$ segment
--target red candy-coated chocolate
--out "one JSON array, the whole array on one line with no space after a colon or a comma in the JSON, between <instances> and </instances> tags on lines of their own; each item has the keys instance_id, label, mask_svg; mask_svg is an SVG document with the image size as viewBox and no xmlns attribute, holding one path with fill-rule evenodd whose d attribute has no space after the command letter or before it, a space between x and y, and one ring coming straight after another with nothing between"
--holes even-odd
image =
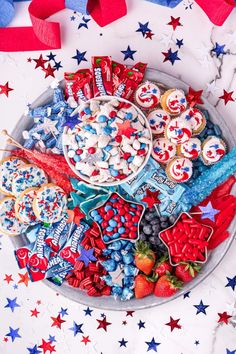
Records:
<instances>
[{"instance_id":1,"label":"red candy-coated chocolate","mask_svg":"<svg viewBox=\"0 0 236 354\"><path fill-rule=\"evenodd\" d=\"M92 57L92 67L93 83L94 97L108 95L112 95L112 66L111 57L109 56L103 56L99 57Z\"/></svg>"}]
</instances>

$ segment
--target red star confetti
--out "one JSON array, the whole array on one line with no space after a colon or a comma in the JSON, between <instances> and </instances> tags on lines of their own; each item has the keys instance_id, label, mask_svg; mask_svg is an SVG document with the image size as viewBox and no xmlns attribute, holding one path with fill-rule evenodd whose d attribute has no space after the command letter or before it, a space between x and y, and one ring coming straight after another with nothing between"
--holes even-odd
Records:
<instances>
[{"instance_id":1,"label":"red star confetti","mask_svg":"<svg viewBox=\"0 0 236 354\"><path fill-rule=\"evenodd\" d=\"M170 315L170 322L169 322L164 325L170 326L171 330L171 332L176 328L181 329L181 325L177 323L181 320L180 319L174 320Z\"/></svg>"},{"instance_id":2,"label":"red star confetti","mask_svg":"<svg viewBox=\"0 0 236 354\"><path fill-rule=\"evenodd\" d=\"M223 323L228 324L228 322L229 318L233 317L227 314L229 313L226 312L222 312L224 313L218 313L219 319L218 318L218 323L220 323L225 322Z\"/></svg>"},{"instance_id":3,"label":"red star confetti","mask_svg":"<svg viewBox=\"0 0 236 354\"><path fill-rule=\"evenodd\" d=\"M54 73L56 69L52 68L50 62L47 67L46 69L46 67L42 69L45 73L45 78L47 78L49 76L55 77L54 74Z\"/></svg>"},{"instance_id":4,"label":"red star confetti","mask_svg":"<svg viewBox=\"0 0 236 354\"><path fill-rule=\"evenodd\" d=\"M128 316L133 317L133 313L136 311L126 311L126 318Z\"/></svg>"},{"instance_id":5,"label":"red star confetti","mask_svg":"<svg viewBox=\"0 0 236 354\"><path fill-rule=\"evenodd\" d=\"M27 272L24 274L22 274L18 273L18 274L20 278L20 281L19 279L18 284L23 283L27 286L25 287L28 287L28 282L29 284L30 279Z\"/></svg>"},{"instance_id":6,"label":"red star confetti","mask_svg":"<svg viewBox=\"0 0 236 354\"><path fill-rule=\"evenodd\" d=\"M91 342L89 338L89 336L84 337L86 336L82 336L83 339L80 341L83 342L86 346L87 344L87 343Z\"/></svg>"},{"instance_id":7,"label":"red star confetti","mask_svg":"<svg viewBox=\"0 0 236 354\"><path fill-rule=\"evenodd\" d=\"M41 304L41 300L37 300L36 304L37 302L37 305L39 305Z\"/></svg>"},{"instance_id":8,"label":"red star confetti","mask_svg":"<svg viewBox=\"0 0 236 354\"><path fill-rule=\"evenodd\" d=\"M127 325L127 321L122 321L122 325Z\"/></svg>"},{"instance_id":9,"label":"red star confetti","mask_svg":"<svg viewBox=\"0 0 236 354\"><path fill-rule=\"evenodd\" d=\"M120 136L124 135L128 138L130 138L131 134L135 132L137 130L135 129L130 126L130 122L131 121L127 120L123 123L117 123L118 131L117 135L122 135Z\"/></svg>"},{"instance_id":10,"label":"red star confetti","mask_svg":"<svg viewBox=\"0 0 236 354\"><path fill-rule=\"evenodd\" d=\"M44 64L48 62L48 60L43 59L43 57L41 53L39 59L33 59L34 63L35 61L36 63L35 69L39 67L42 67L44 70ZM32 61L31 59L30 62Z\"/></svg>"},{"instance_id":11,"label":"red star confetti","mask_svg":"<svg viewBox=\"0 0 236 354\"><path fill-rule=\"evenodd\" d=\"M47 351L51 352L49 353L55 352L55 346L52 346L50 341L48 342L46 342L43 338L42 340L42 344L39 346L38 347L42 349L43 349L43 353L46 354Z\"/></svg>"},{"instance_id":12,"label":"red star confetti","mask_svg":"<svg viewBox=\"0 0 236 354\"><path fill-rule=\"evenodd\" d=\"M13 89L9 87L9 82L5 82L7 83L4 85L0 85L0 94L4 94L8 97L10 91L13 91Z\"/></svg>"},{"instance_id":13,"label":"red star confetti","mask_svg":"<svg viewBox=\"0 0 236 354\"><path fill-rule=\"evenodd\" d=\"M27 58L27 62L31 63L32 61L32 59L31 58Z\"/></svg>"},{"instance_id":14,"label":"red star confetti","mask_svg":"<svg viewBox=\"0 0 236 354\"><path fill-rule=\"evenodd\" d=\"M152 40L152 38L154 34L154 32L153 34L151 31L147 32L146 31L145 36L146 40L148 38Z\"/></svg>"},{"instance_id":15,"label":"red star confetti","mask_svg":"<svg viewBox=\"0 0 236 354\"><path fill-rule=\"evenodd\" d=\"M51 326L51 327L55 326L60 329L61 329L62 322L63 323L67 321L61 319L60 314L56 317L51 317L51 318L53 321L52 325Z\"/></svg>"},{"instance_id":16,"label":"red star confetti","mask_svg":"<svg viewBox=\"0 0 236 354\"><path fill-rule=\"evenodd\" d=\"M172 15L171 17L171 21L166 25L170 25L172 26L174 31L175 31L175 30L178 26L182 26L182 24L180 22L180 17L176 18L175 19Z\"/></svg>"},{"instance_id":17,"label":"red star confetti","mask_svg":"<svg viewBox=\"0 0 236 354\"><path fill-rule=\"evenodd\" d=\"M4 282L5 281L9 284L12 280L13 282L12 275L13 274L10 275L5 274Z\"/></svg>"},{"instance_id":18,"label":"red star confetti","mask_svg":"<svg viewBox=\"0 0 236 354\"><path fill-rule=\"evenodd\" d=\"M195 106L197 104L203 104L203 102L201 98L201 97L203 90L196 91L190 87L189 86L189 91L187 95L186 94L186 98L190 106L191 107Z\"/></svg>"},{"instance_id":19,"label":"red star confetti","mask_svg":"<svg viewBox=\"0 0 236 354\"><path fill-rule=\"evenodd\" d=\"M105 330L106 331L107 331L107 327L112 324L106 321L106 315L102 320L96 319L99 324L97 328L97 329L101 329L100 328Z\"/></svg>"},{"instance_id":20,"label":"red star confetti","mask_svg":"<svg viewBox=\"0 0 236 354\"><path fill-rule=\"evenodd\" d=\"M146 192L146 196L140 201L147 203L148 207L151 208L155 205L153 204L160 204L160 200L159 200L158 196L160 192L159 191L151 192L151 191L147 189Z\"/></svg>"},{"instance_id":21,"label":"red star confetti","mask_svg":"<svg viewBox=\"0 0 236 354\"><path fill-rule=\"evenodd\" d=\"M4 337L3 341L6 342L8 342L8 338Z\"/></svg>"},{"instance_id":22,"label":"red star confetti","mask_svg":"<svg viewBox=\"0 0 236 354\"><path fill-rule=\"evenodd\" d=\"M224 101L225 106L229 101L235 101L235 100L232 96L232 95L234 92L235 91L228 92L225 90L223 90L223 95L219 97L219 99L223 99Z\"/></svg>"},{"instance_id":23,"label":"red star confetti","mask_svg":"<svg viewBox=\"0 0 236 354\"><path fill-rule=\"evenodd\" d=\"M38 314L41 313L35 308L34 310L30 310L31 312L31 317L35 317L38 318Z\"/></svg>"}]
</instances>

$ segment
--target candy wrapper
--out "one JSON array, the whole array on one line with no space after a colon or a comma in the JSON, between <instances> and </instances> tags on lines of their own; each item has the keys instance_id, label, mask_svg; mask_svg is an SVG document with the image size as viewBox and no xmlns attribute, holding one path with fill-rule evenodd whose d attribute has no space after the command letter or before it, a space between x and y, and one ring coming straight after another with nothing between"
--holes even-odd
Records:
<instances>
[{"instance_id":1,"label":"candy wrapper","mask_svg":"<svg viewBox=\"0 0 236 354\"><path fill-rule=\"evenodd\" d=\"M92 57L92 65L93 85L94 97L108 95L112 95L112 64L111 57L109 56L104 56L100 57Z\"/></svg>"},{"instance_id":2,"label":"candy wrapper","mask_svg":"<svg viewBox=\"0 0 236 354\"><path fill-rule=\"evenodd\" d=\"M81 69L74 73L65 73L64 76L66 83L65 90L65 94L67 101L70 105L72 104L76 104L75 106L76 108L78 102L79 103L84 102L93 97L92 87L91 83L92 75L90 70L88 69Z\"/></svg>"}]
</instances>

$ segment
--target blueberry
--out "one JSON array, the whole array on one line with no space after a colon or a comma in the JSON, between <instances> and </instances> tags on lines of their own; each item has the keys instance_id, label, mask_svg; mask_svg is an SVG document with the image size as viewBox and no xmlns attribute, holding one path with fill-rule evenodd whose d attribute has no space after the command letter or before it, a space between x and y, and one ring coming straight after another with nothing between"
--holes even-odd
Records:
<instances>
[{"instance_id":1,"label":"blueberry","mask_svg":"<svg viewBox=\"0 0 236 354\"><path fill-rule=\"evenodd\" d=\"M172 225L176 220L177 219L176 216L172 215L169 217L169 221Z\"/></svg>"},{"instance_id":2,"label":"blueberry","mask_svg":"<svg viewBox=\"0 0 236 354\"><path fill-rule=\"evenodd\" d=\"M161 228L164 229L168 227L169 226L168 222L161 222Z\"/></svg>"},{"instance_id":3,"label":"blueberry","mask_svg":"<svg viewBox=\"0 0 236 354\"><path fill-rule=\"evenodd\" d=\"M145 214L145 218L147 221L151 221L154 217L155 219L155 214L153 213L149 213L151 212Z\"/></svg>"},{"instance_id":4,"label":"blueberry","mask_svg":"<svg viewBox=\"0 0 236 354\"><path fill-rule=\"evenodd\" d=\"M161 216L160 219L161 222L164 222L168 221L168 217L166 216Z\"/></svg>"},{"instance_id":5,"label":"blueberry","mask_svg":"<svg viewBox=\"0 0 236 354\"><path fill-rule=\"evenodd\" d=\"M155 234L160 232L160 225L154 225L153 224L152 229Z\"/></svg>"},{"instance_id":6,"label":"blueberry","mask_svg":"<svg viewBox=\"0 0 236 354\"><path fill-rule=\"evenodd\" d=\"M151 235L152 233L152 229L151 225L145 225L143 228L143 232L147 235Z\"/></svg>"},{"instance_id":7,"label":"blueberry","mask_svg":"<svg viewBox=\"0 0 236 354\"><path fill-rule=\"evenodd\" d=\"M142 234L141 232L139 238L140 236L140 240L145 241L146 240L146 236L145 233L142 232Z\"/></svg>"},{"instance_id":8,"label":"blueberry","mask_svg":"<svg viewBox=\"0 0 236 354\"><path fill-rule=\"evenodd\" d=\"M152 220L150 222L151 225L159 225L159 219L156 218Z\"/></svg>"}]
</instances>

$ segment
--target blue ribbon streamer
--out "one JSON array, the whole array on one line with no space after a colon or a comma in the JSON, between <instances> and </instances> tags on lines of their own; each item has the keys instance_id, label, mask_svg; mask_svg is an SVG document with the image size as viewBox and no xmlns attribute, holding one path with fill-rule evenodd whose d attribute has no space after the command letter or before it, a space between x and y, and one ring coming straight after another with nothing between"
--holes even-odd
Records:
<instances>
[{"instance_id":1,"label":"blue ribbon streamer","mask_svg":"<svg viewBox=\"0 0 236 354\"><path fill-rule=\"evenodd\" d=\"M79 12L83 14L88 14L87 10L87 6L88 0L66 0L65 3L66 8Z\"/></svg>"},{"instance_id":2,"label":"blue ribbon streamer","mask_svg":"<svg viewBox=\"0 0 236 354\"><path fill-rule=\"evenodd\" d=\"M171 8L173 8L177 6L181 1L182 3L182 0L145 0L156 4L157 4Z\"/></svg>"}]
</instances>

